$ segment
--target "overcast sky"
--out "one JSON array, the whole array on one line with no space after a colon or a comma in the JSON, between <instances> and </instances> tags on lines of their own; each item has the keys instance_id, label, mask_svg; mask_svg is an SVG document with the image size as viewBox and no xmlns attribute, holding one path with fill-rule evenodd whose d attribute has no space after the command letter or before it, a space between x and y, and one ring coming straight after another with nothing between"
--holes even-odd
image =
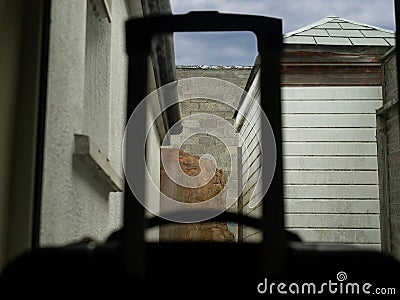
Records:
<instances>
[{"instance_id":1,"label":"overcast sky","mask_svg":"<svg viewBox=\"0 0 400 300\"><path fill-rule=\"evenodd\" d=\"M394 30L394 0L170 0L173 13L179 14L194 10L217 10L221 12L264 15L283 19L284 34L315 22L327 16L337 16L354 21L389 29ZM249 33L181 33L175 35L175 41L176 61L177 65L252 65L256 54L255 38Z\"/></svg>"}]
</instances>

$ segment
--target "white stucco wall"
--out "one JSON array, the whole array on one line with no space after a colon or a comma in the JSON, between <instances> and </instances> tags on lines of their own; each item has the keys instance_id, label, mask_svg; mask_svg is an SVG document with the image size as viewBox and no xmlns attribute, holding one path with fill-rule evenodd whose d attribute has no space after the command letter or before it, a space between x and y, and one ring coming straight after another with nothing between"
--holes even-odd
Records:
<instances>
[{"instance_id":1,"label":"white stucco wall","mask_svg":"<svg viewBox=\"0 0 400 300\"><path fill-rule=\"evenodd\" d=\"M109 131L108 147L109 159L114 169L123 177L122 162L122 144L121 142L126 122L126 105L127 89L128 71L125 38L125 32L124 30L125 22L128 17L128 9L124 1L113 1L111 9L113 20L111 24L111 47L110 51L111 55L110 67L111 97L111 104L109 107L109 124L108 133ZM123 193L114 192L109 194L109 214L108 219L109 225L109 230L113 231L122 225L123 217Z\"/></svg>"},{"instance_id":2,"label":"white stucco wall","mask_svg":"<svg viewBox=\"0 0 400 300\"><path fill-rule=\"evenodd\" d=\"M101 240L121 224L122 206L121 193L109 193L109 190L86 165L74 160L74 134L86 134L98 147L104 157L109 159L112 166L122 178L121 153L121 144L125 118L124 108L126 100L127 58L125 52L124 22L128 17L128 11L124 1L112 1L111 8L113 20L110 24L106 18L101 19L94 16L92 8L85 1L77 0L69 1L55 0L52 4L52 21L50 31L50 43L47 110L41 222L41 245L64 243L87 236Z\"/></svg>"},{"instance_id":3,"label":"white stucco wall","mask_svg":"<svg viewBox=\"0 0 400 300\"><path fill-rule=\"evenodd\" d=\"M52 5L51 15L48 93L43 184L43 193L41 217L41 245L57 245L67 243L88 236L103 241L109 234L122 226L123 216L123 192L111 192L110 186L98 179L98 174L84 163L74 158L75 145L74 134L86 134L95 145L101 156L118 175L123 179L122 156L122 141L126 120L126 111L128 62L125 40L125 22L129 17L142 15L140 1L129 1L129 8L126 1L108 1L111 10L112 22L94 15L93 10L89 2L78 0L69 1L55 0ZM149 134L147 145L148 167L155 183L159 185L160 159L160 133L155 126ZM151 240L158 240L158 228L148 233ZM155 89L154 75L150 72L150 90ZM154 198L160 195L148 195Z\"/></svg>"}]
</instances>

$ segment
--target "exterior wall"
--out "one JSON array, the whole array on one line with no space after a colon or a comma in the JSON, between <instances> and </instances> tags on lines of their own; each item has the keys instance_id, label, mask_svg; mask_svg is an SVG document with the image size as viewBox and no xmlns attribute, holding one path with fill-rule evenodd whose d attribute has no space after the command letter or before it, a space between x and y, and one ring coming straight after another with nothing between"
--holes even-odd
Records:
<instances>
[{"instance_id":1,"label":"exterior wall","mask_svg":"<svg viewBox=\"0 0 400 300\"><path fill-rule=\"evenodd\" d=\"M77 145L76 134L87 135L109 171L117 173L115 181L119 181L123 179L122 160L122 141L125 125L125 113L127 90L127 58L125 44L125 22L130 16L132 11L138 15L142 14L140 1L130 2L130 11L126 1L108 1L111 11L112 21L96 16L89 1L53 1L51 16L48 91L42 207L41 218L41 245L55 245L67 243L88 235L98 240L104 240L110 232L120 228L122 224L123 195L120 188L115 188L116 182L107 182L98 179L101 171L76 158ZM157 128L152 128L147 144L149 160L148 166L155 180L159 183L159 160L160 138ZM151 90L155 88L154 74L150 73ZM153 239L157 238L158 230L150 234Z\"/></svg>"},{"instance_id":2,"label":"exterior wall","mask_svg":"<svg viewBox=\"0 0 400 300\"><path fill-rule=\"evenodd\" d=\"M375 123L374 112L382 103L382 87L337 87L283 87L282 93L283 127L283 150L286 227L297 234L306 242L343 243L380 249L380 242L377 162L376 158ZM259 128L256 121L258 114L248 97L242 106L247 108L249 120L242 122L240 133L249 145L249 158L243 157L243 172L250 168L249 174L255 174L250 177L243 197L244 213L257 216L261 213L261 206L251 210L247 206L253 190L252 186L260 167L258 159L259 149L257 143L250 143ZM258 241L261 237L260 233L244 227L244 241ZM249 90L249 94L258 99L258 75ZM255 123L254 130L249 126L249 122ZM238 118L237 125L241 122Z\"/></svg>"},{"instance_id":3,"label":"exterior wall","mask_svg":"<svg viewBox=\"0 0 400 300\"><path fill-rule=\"evenodd\" d=\"M118 19L127 18L128 13L125 7L117 7L125 2L115 2L111 9L116 23L109 23L107 19L96 17L92 8L86 1L53 1L51 15L49 68L48 79L48 104L47 111L42 204L40 241L42 245L66 243L84 236L89 236L102 240L109 234L109 189L103 183L96 179L96 175L90 168L74 159L75 147L74 134L86 134L106 159L112 153L112 166L118 168L121 160L116 163L115 155L120 148L119 143L109 144L109 121L117 116L111 115L109 110L114 100L111 86L115 83L109 81L111 72L110 66L116 64L117 57L111 58L111 27L119 25ZM123 101L124 95L120 97L116 96L115 102ZM114 131L115 135L122 136L122 132Z\"/></svg>"},{"instance_id":4,"label":"exterior wall","mask_svg":"<svg viewBox=\"0 0 400 300\"><path fill-rule=\"evenodd\" d=\"M384 101L383 105L377 112L377 129L379 173L381 218L382 246L383 251L391 253L400 260L400 237L399 233L400 223L400 200L399 196L400 168L400 139L399 130L400 126L399 119L398 93L397 78L396 56L393 50L385 60L383 66L384 84L383 89Z\"/></svg>"},{"instance_id":5,"label":"exterior wall","mask_svg":"<svg viewBox=\"0 0 400 300\"><path fill-rule=\"evenodd\" d=\"M190 116L197 113L204 113L218 116L233 124L235 110L228 106L218 102L205 99L199 99L191 98L190 90L188 94L182 94L178 95L180 101L180 107L182 118L183 132L179 135L175 135L171 136L171 146L178 148L183 141L182 149L193 155L200 156L206 154L211 154L217 162L217 168L221 169L227 177L232 176L232 180L237 182L238 166L238 137L236 132L224 130L219 123L205 119L200 119ZM181 79L195 77L206 77L222 79L231 82L244 89L251 70L250 67L197 66L179 66L176 72L177 80ZM226 146L221 140L205 134L197 134L200 128L206 128L217 137L223 138L227 142ZM214 93L220 93L221 99L223 98L223 91L218 90L218 86L209 86L209 90ZM229 224L229 228L234 232L236 237L238 232L236 224ZM229 192L232 196L237 195L237 183L234 191ZM237 212L237 203L230 209Z\"/></svg>"},{"instance_id":6,"label":"exterior wall","mask_svg":"<svg viewBox=\"0 0 400 300\"><path fill-rule=\"evenodd\" d=\"M108 1L112 22L94 12L92 1L70 1L54 1L52 8L52 21L50 31L50 48L48 82L48 100L46 128L40 244L45 245L60 245L87 236L103 241L109 234L122 226L123 210L123 192L122 143L126 120L126 109L128 66L125 38L125 22L128 18L143 15L142 1L136 0L127 1ZM146 143L147 166L153 181L160 185L160 141L165 133L163 120L158 120L149 133ZM81 147L77 139L76 134L87 136L100 164L91 157L80 157L77 152ZM155 74L162 71L152 65L149 58L148 93L157 88ZM158 227L147 232L146 238L153 241L158 240ZM160 108L158 103L148 108L149 120ZM168 68L173 66L172 60L166 57ZM148 195L154 199L160 195Z\"/></svg>"},{"instance_id":7,"label":"exterior wall","mask_svg":"<svg viewBox=\"0 0 400 300\"><path fill-rule=\"evenodd\" d=\"M238 86L243 89L245 88L249 75L251 71L251 67L247 66L184 66L177 66L176 75L177 80L185 78L198 77L206 77L222 79L232 83ZM231 115L223 114L226 118L231 117Z\"/></svg>"},{"instance_id":8,"label":"exterior wall","mask_svg":"<svg viewBox=\"0 0 400 300\"><path fill-rule=\"evenodd\" d=\"M122 136L125 125L125 103L127 88L127 63L124 22L128 17L142 15L142 0L107 1L112 13L112 23L102 17L93 15L93 1L6 1L2 3L0 27L2 33L0 91L2 102L0 134L0 161L2 165L0 176L0 272L6 262L32 247L40 234L40 245L57 245L67 243L86 236L103 239L112 231L120 227L122 220L122 194L113 185L122 178L121 149ZM159 147L164 125L162 121L151 131L147 144L149 160L148 166L159 184ZM80 146L76 134L88 136L101 164L93 166L77 159ZM41 148L41 134L45 135L42 195L40 199L40 179L41 166L36 151ZM102 171L113 171L111 183L100 179L104 174L95 170L102 164ZM46 131L42 133L42 107L46 112ZM41 213L41 224L40 233L35 230L37 217L37 213ZM151 91L156 86L154 75L150 72ZM158 228L148 235L154 239L158 239ZM37 201L42 200L41 211L35 212ZM49 67L45 69L47 58L47 41L49 46ZM50 22L49 40L41 40L47 37L47 22ZM161 10L168 7L168 1L163 1ZM47 10L50 6L51 19L47 19Z\"/></svg>"}]
</instances>

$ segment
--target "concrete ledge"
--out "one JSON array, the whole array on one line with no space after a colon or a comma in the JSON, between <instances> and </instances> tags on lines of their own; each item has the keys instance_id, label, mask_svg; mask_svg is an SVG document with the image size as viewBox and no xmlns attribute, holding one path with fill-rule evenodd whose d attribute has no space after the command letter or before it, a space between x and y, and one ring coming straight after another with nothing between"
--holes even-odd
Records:
<instances>
[{"instance_id":1,"label":"concrete ledge","mask_svg":"<svg viewBox=\"0 0 400 300\"><path fill-rule=\"evenodd\" d=\"M123 178L121 178L113 168L110 163L108 158L104 157L100 150L90 139L88 135L75 134L75 151L74 156L84 163L95 175L109 190L111 192L121 192L123 189Z\"/></svg>"}]
</instances>

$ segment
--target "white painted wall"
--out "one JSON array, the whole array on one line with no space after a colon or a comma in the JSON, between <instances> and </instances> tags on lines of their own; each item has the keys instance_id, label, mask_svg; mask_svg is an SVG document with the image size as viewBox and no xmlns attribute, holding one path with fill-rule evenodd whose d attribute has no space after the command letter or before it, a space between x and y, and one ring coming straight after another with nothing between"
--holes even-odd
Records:
<instances>
[{"instance_id":1,"label":"white painted wall","mask_svg":"<svg viewBox=\"0 0 400 300\"><path fill-rule=\"evenodd\" d=\"M284 87L282 91L283 150L286 227L295 232L306 242L344 243L380 249L378 183L375 130L375 110L382 104L382 94L381 87ZM247 142L250 154L247 159L243 158L243 174L249 169L250 177L244 193L244 213L259 216L261 212L261 206L253 210L248 208L248 202L254 189L260 166L258 145L254 137L259 128L258 113L248 96L243 107L249 120L244 122L240 132ZM261 237L259 232L245 227L244 238L248 241L258 241ZM259 101L258 76L248 93ZM242 121L238 119L236 125Z\"/></svg>"},{"instance_id":2,"label":"white painted wall","mask_svg":"<svg viewBox=\"0 0 400 300\"><path fill-rule=\"evenodd\" d=\"M46 129L41 221L41 245L57 245L67 243L86 236L90 236L99 240L104 240L110 232L119 228L122 224L122 209L123 204L121 192L110 192L110 188L96 178L96 172L74 159L74 134L87 134L91 141L96 144L104 159L108 159L112 168L123 178L122 161L122 139L125 126L125 111L127 92L127 58L125 44L125 21L129 18L131 13L125 1L109 1L112 17L111 23L106 19L96 17L87 1L75 0L69 1L53 0L51 15L49 69ZM148 144L151 151L149 167L159 181L159 132L152 129ZM136 1L137 10L133 15L142 15L140 1ZM156 239L157 232L151 236Z\"/></svg>"},{"instance_id":3,"label":"white painted wall","mask_svg":"<svg viewBox=\"0 0 400 300\"><path fill-rule=\"evenodd\" d=\"M41 222L41 235L40 239L42 245L65 243L82 236L83 226L73 221L78 219L80 223L90 218L80 205L80 198L90 198L80 194L80 182L85 178L77 179L73 167L74 139L74 133L82 133L83 127L82 121L83 115L85 68L86 22L86 2L77 0L65 2L66 1L54 0L52 4L51 12L52 20L50 32L47 104L43 178ZM106 205L105 194L100 201L104 201L103 210ZM82 203L87 206L87 201ZM87 234L97 235L91 232Z\"/></svg>"},{"instance_id":4,"label":"white painted wall","mask_svg":"<svg viewBox=\"0 0 400 300\"><path fill-rule=\"evenodd\" d=\"M88 23L87 8L88 1L76 0L68 1L52 0L51 23L49 45L49 58L45 147L42 208L41 245L61 245L88 236L102 240L112 231L120 227L122 220L122 193L109 193L109 189L96 179L97 174L87 166L74 162L74 134L88 134L101 150L103 159L108 158L113 169L122 177L121 150L122 135L125 124L125 109L127 89L127 62L124 23L128 16L142 15L141 0L108 0L112 15L112 23L92 19ZM0 19L2 38L0 49L0 95L2 107L0 111L0 227L0 270L14 257L30 249L32 241L32 219L37 120L37 110L39 98L40 50L43 12L41 4L25 1L1 1ZM159 177L159 134L158 127L150 133L148 147L151 151L149 167L155 178ZM158 239L157 228L149 235L154 239ZM153 89L155 86L153 75L149 80ZM86 52L89 42L93 50ZM95 101L103 101L101 106Z\"/></svg>"}]
</instances>

